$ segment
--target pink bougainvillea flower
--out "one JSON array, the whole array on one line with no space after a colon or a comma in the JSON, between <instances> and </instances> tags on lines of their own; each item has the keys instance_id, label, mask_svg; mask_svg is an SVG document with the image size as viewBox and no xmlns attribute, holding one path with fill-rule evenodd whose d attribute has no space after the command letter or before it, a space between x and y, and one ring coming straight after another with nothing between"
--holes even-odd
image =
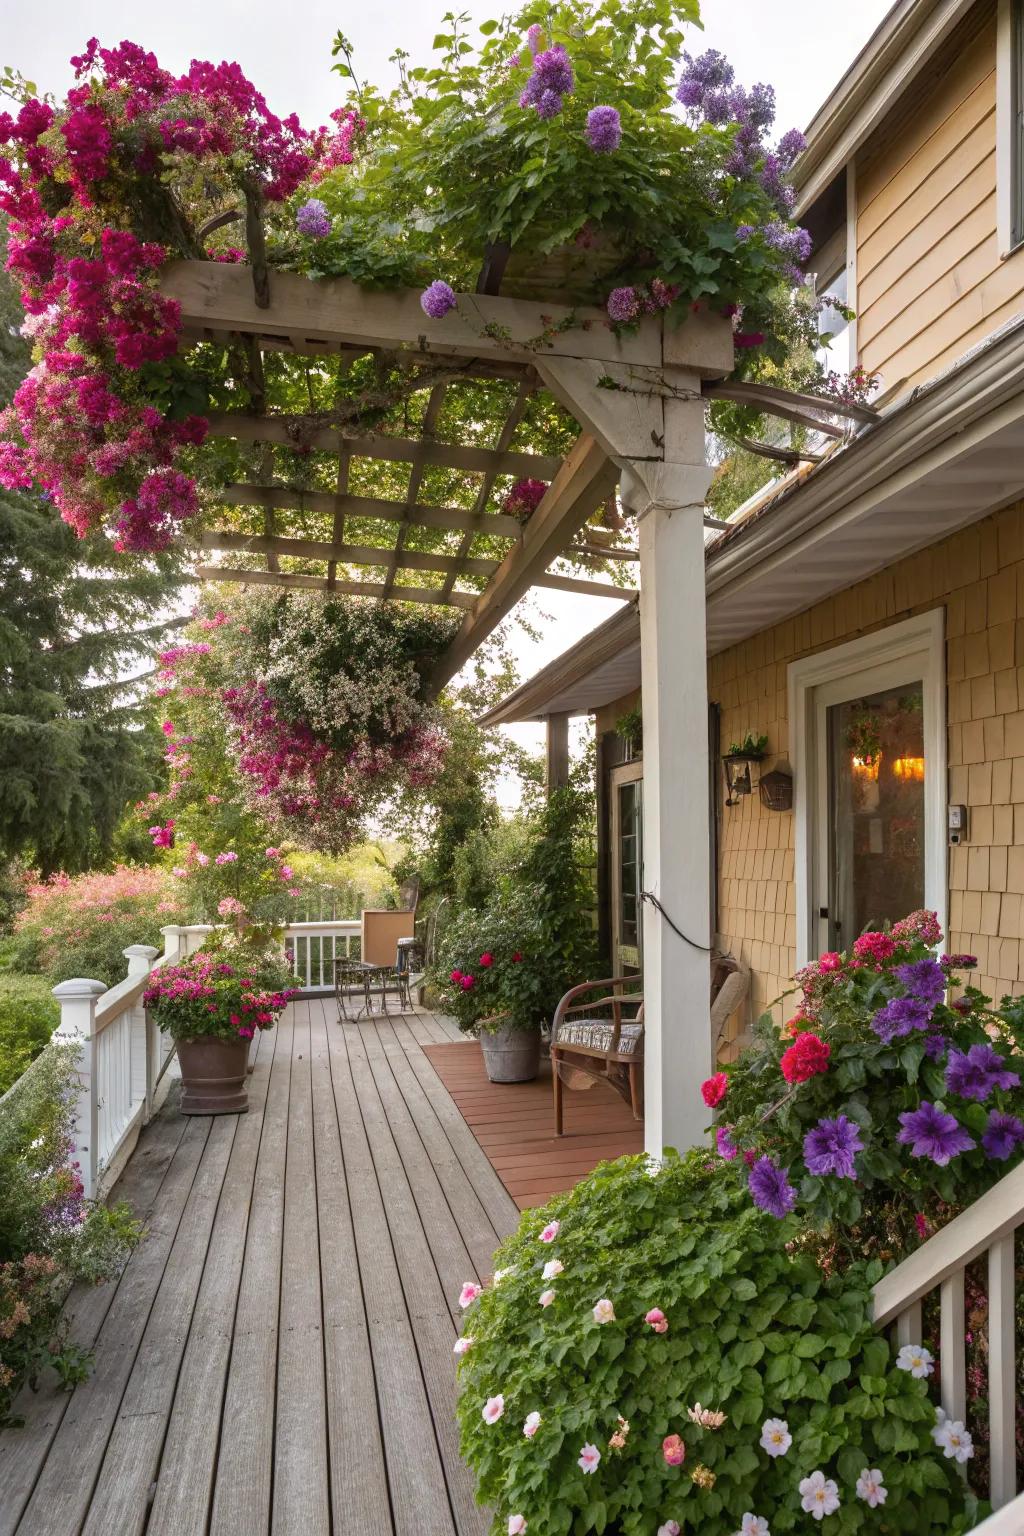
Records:
<instances>
[{"instance_id":1,"label":"pink bougainvillea flower","mask_svg":"<svg viewBox=\"0 0 1024 1536\"><path fill-rule=\"evenodd\" d=\"M547 1289L540 1294L539 1303L542 1307L548 1307L555 1301L556 1293L554 1289Z\"/></svg>"},{"instance_id":2,"label":"pink bougainvillea flower","mask_svg":"<svg viewBox=\"0 0 1024 1536\"><path fill-rule=\"evenodd\" d=\"M597 1446L591 1443L586 1443L581 1448L577 1464L584 1474L591 1474L595 1472L601 1460L601 1453Z\"/></svg>"},{"instance_id":3,"label":"pink bougainvillea flower","mask_svg":"<svg viewBox=\"0 0 1024 1536\"><path fill-rule=\"evenodd\" d=\"M526 1438L533 1438L536 1434L542 1422L542 1417L539 1411L533 1410L527 1416L524 1422L523 1429L523 1433Z\"/></svg>"},{"instance_id":4,"label":"pink bougainvillea flower","mask_svg":"<svg viewBox=\"0 0 1024 1536\"><path fill-rule=\"evenodd\" d=\"M728 1086L728 1078L724 1072L718 1072L708 1079L704 1081L701 1087L701 1094L706 1105L711 1108L717 1107L726 1097Z\"/></svg>"},{"instance_id":5,"label":"pink bougainvillea flower","mask_svg":"<svg viewBox=\"0 0 1024 1536\"><path fill-rule=\"evenodd\" d=\"M509 1516L507 1530L509 1536L524 1536L527 1530L527 1522L525 1518L522 1514L517 1513Z\"/></svg>"},{"instance_id":6,"label":"pink bougainvillea flower","mask_svg":"<svg viewBox=\"0 0 1024 1536\"><path fill-rule=\"evenodd\" d=\"M469 1281L464 1283L461 1290L459 1298L459 1304L461 1308L466 1309L482 1294L482 1287L476 1282Z\"/></svg>"},{"instance_id":7,"label":"pink bougainvillea flower","mask_svg":"<svg viewBox=\"0 0 1024 1536\"><path fill-rule=\"evenodd\" d=\"M560 1221L554 1220L544 1227L539 1235L539 1241L546 1243L550 1243L556 1240L559 1234L560 1228Z\"/></svg>"},{"instance_id":8,"label":"pink bougainvillea flower","mask_svg":"<svg viewBox=\"0 0 1024 1536\"><path fill-rule=\"evenodd\" d=\"M678 1434L670 1434L662 1440L662 1453L665 1463L670 1466L681 1466L685 1460L686 1454L686 1447L684 1442Z\"/></svg>"},{"instance_id":9,"label":"pink bougainvillea flower","mask_svg":"<svg viewBox=\"0 0 1024 1536\"><path fill-rule=\"evenodd\" d=\"M609 1298L602 1298L593 1306L592 1313L595 1323L604 1324L615 1321L615 1314L613 1304Z\"/></svg>"},{"instance_id":10,"label":"pink bougainvillea flower","mask_svg":"<svg viewBox=\"0 0 1024 1536\"><path fill-rule=\"evenodd\" d=\"M473 1337L464 1335L457 1339L453 1349L453 1353L460 1358L466 1354L472 1347L475 1341Z\"/></svg>"},{"instance_id":11,"label":"pink bougainvillea flower","mask_svg":"<svg viewBox=\"0 0 1024 1536\"><path fill-rule=\"evenodd\" d=\"M497 1394L487 1400L482 1410L482 1418L486 1424L491 1425L497 1422L502 1416L504 1412L504 1398L502 1394Z\"/></svg>"},{"instance_id":12,"label":"pink bougainvillea flower","mask_svg":"<svg viewBox=\"0 0 1024 1536\"><path fill-rule=\"evenodd\" d=\"M661 1309L656 1307L649 1310L645 1315L644 1321L651 1326L654 1331L658 1333L665 1333L668 1329L668 1321L665 1315Z\"/></svg>"}]
</instances>

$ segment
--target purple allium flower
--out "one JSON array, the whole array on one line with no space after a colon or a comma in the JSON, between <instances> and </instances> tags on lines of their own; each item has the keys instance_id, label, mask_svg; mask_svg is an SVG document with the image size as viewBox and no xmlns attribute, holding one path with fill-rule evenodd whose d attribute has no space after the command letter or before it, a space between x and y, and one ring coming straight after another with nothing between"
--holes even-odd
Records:
<instances>
[{"instance_id":1,"label":"purple allium flower","mask_svg":"<svg viewBox=\"0 0 1024 1536\"><path fill-rule=\"evenodd\" d=\"M453 290L445 281L435 279L421 295L421 307L430 318L437 319L444 318L450 310L456 307L457 299Z\"/></svg>"},{"instance_id":2,"label":"purple allium flower","mask_svg":"<svg viewBox=\"0 0 1024 1536\"><path fill-rule=\"evenodd\" d=\"M807 146L807 141L803 133L795 128L788 131L780 140L776 149L776 155L784 167L788 169Z\"/></svg>"},{"instance_id":3,"label":"purple allium flower","mask_svg":"<svg viewBox=\"0 0 1024 1536\"><path fill-rule=\"evenodd\" d=\"M901 997L892 999L879 1010L871 1021L871 1028L888 1045L894 1038L902 1037L927 1026L931 1018L932 1008L915 998Z\"/></svg>"},{"instance_id":4,"label":"purple allium flower","mask_svg":"<svg viewBox=\"0 0 1024 1536\"><path fill-rule=\"evenodd\" d=\"M322 238L330 233L331 220L326 207L322 201L314 198L307 201L296 213L296 226L302 234L315 238Z\"/></svg>"},{"instance_id":5,"label":"purple allium flower","mask_svg":"<svg viewBox=\"0 0 1024 1536\"><path fill-rule=\"evenodd\" d=\"M900 1113L901 1129L897 1138L900 1143L911 1147L911 1155L915 1157L928 1157L939 1166L944 1166L959 1153L974 1148L976 1144L971 1136L959 1124L954 1116L927 1102L922 1102L917 1111Z\"/></svg>"},{"instance_id":6,"label":"purple allium flower","mask_svg":"<svg viewBox=\"0 0 1024 1536\"><path fill-rule=\"evenodd\" d=\"M597 153L607 153L617 150L621 142L622 132L620 114L614 106L597 106L590 110L587 117L586 137L590 148Z\"/></svg>"},{"instance_id":7,"label":"purple allium flower","mask_svg":"<svg viewBox=\"0 0 1024 1536\"><path fill-rule=\"evenodd\" d=\"M538 116L545 120L550 120L561 112L563 105L563 98L559 93L553 90L542 91L534 104Z\"/></svg>"},{"instance_id":8,"label":"purple allium flower","mask_svg":"<svg viewBox=\"0 0 1024 1536\"><path fill-rule=\"evenodd\" d=\"M982 1146L987 1155L999 1161L1006 1161L1018 1146L1024 1144L1024 1123L1017 1116L992 1109L989 1115L987 1125L982 1137Z\"/></svg>"},{"instance_id":9,"label":"purple allium flower","mask_svg":"<svg viewBox=\"0 0 1024 1536\"><path fill-rule=\"evenodd\" d=\"M910 996L933 1008L942 1001L945 995L947 984L945 973L939 963L929 957L918 961L900 965L895 968L895 977L905 987Z\"/></svg>"},{"instance_id":10,"label":"purple allium flower","mask_svg":"<svg viewBox=\"0 0 1024 1536\"><path fill-rule=\"evenodd\" d=\"M639 301L636 291L633 287L621 287L612 290L607 301L607 312L612 321L618 324L629 324L637 318L639 311Z\"/></svg>"},{"instance_id":11,"label":"purple allium flower","mask_svg":"<svg viewBox=\"0 0 1024 1536\"><path fill-rule=\"evenodd\" d=\"M858 1125L841 1114L834 1119L824 1118L804 1137L803 1154L808 1170L816 1176L835 1174L838 1178L855 1178L854 1154L864 1149Z\"/></svg>"},{"instance_id":12,"label":"purple allium flower","mask_svg":"<svg viewBox=\"0 0 1024 1536\"><path fill-rule=\"evenodd\" d=\"M716 1129L716 1144L719 1155L726 1161L730 1161L736 1158L739 1150L731 1136L729 1127L721 1126Z\"/></svg>"},{"instance_id":13,"label":"purple allium flower","mask_svg":"<svg viewBox=\"0 0 1024 1536\"><path fill-rule=\"evenodd\" d=\"M781 1220L792 1210L796 1201L796 1192L788 1178L788 1170L779 1169L768 1156L761 1156L752 1168L749 1177L749 1187L752 1199L759 1208Z\"/></svg>"},{"instance_id":14,"label":"purple allium flower","mask_svg":"<svg viewBox=\"0 0 1024 1536\"><path fill-rule=\"evenodd\" d=\"M954 1049L950 1051L946 1071L946 1088L961 1097L983 1102L997 1089L1007 1090L1021 1085L1018 1073L1006 1068L1005 1059L988 1044L979 1043L971 1046L966 1053Z\"/></svg>"}]
</instances>

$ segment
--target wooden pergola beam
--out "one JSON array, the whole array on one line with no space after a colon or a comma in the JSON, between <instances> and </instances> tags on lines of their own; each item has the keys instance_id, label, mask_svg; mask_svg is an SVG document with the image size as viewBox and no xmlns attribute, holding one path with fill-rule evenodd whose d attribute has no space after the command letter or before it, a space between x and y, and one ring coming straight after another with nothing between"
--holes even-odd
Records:
<instances>
[{"instance_id":1,"label":"wooden pergola beam","mask_svg":"<svg viewBox=\"0 0 1024 1536\"><path fill-rule=\"evenodd\" d=\"M845 402L801 391L796 391L768 383L737 380L705 382L703 392L706 397L724 399L758 408L769 414L777 413L772 408L780 405L845 417L866 424L873 424L881 418L878 410L871 406L853 402Z\"/></svg>"},{"instance_id":2,"label":"wooden pergola beam","mask_svg":"<svg viewBox=\"0 0 1024 1536\"><path fill-rule=\"evenodd\" d=\"M332 492L298 491L286 487L240 484L228 487L216 498L224 505L266 507L315 512L329 517L341 512L345 517L366 518L396 523L408 520L414 526L461 532L470 531L517 540L522 532L522 523L507 514L489 514L479 519L470 510L421 504L411 508L402 502Z\"/></svg>"},{"instance_id":3,"label":"wooden pergola beam","mask_svg":"<svg viewBox=\"0 0 1024 1536\"><path fill-rule=\"evenodd\" d=\"M435 692L446 684L526 592L535 584L615 486L619 471L592 437L582 434L565 460L553 482L524 529L521 542L504 558L483 594L475 602L457 637L440 661L432 677L431 686ZM630 596L621 589L607 588L608 595Z\"/></svg>"},{"instance_id":4,"label":"wooden pergola beam","mask_svg":"<svg viewBox=\"0 0 1024 1536\"><path fill-rule=\"evenodd\" d=\"M271 537L225 530L207 530L199 536L200 547L208 551L243 552L380 567L390 570L406 569L423 570L455 575L462 573L489 576L497 568L498 560L483 558L461 559L457 556L388 547L369 546L279 535Z\"/></svg>"},{"instance_id":5,"label":"wooden pergola beam","mask_svg":"<svg viewBox=\"0 0 1024 1536\"><path fill-rule=\"evenodd\" d=\"M282 589L293 588L329 591L380 598L385 595L385 583L339 579L332 582L327 578L299 573L277 572L205 565L196 567L195 574L196 580L249 585L272 585ZM440 603L440 589L408 587L395 587L389 595L397 600L436 605ZM444 605L470 610L475 606L477 599L473 593L451 592Z\"/></svg>"},{"instance_id":6,"label":"wooden pergola beam","mask_svg":"<svg viewBox=\"0 0 1024 1536\"><path fill-rule=\"evenodd\" d=\"M507 474L551 480L562 462L558 457L511 450L501 451L474 446L385 436L353 436L332 425L311 425L306 418L281 414L256 416L241 412L210 412L208 418L211 435L246 441L270 442L293 448L336 450L343 446L350 456L449 468L472 473Z\"/></svg>"}]
</instances>

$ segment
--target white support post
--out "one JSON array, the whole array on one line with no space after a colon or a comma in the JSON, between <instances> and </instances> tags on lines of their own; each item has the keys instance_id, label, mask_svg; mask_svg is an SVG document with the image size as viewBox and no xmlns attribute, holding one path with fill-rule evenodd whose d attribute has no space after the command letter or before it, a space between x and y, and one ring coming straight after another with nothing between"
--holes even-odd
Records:
<instances>
[{"instance_id":1,"label":"white support post","mask_svg":"<svg viewBox=\"0 0 1024 1536\"><path fill-rule=\"evenodd\" d=\"M667 1146L684 1150L701 1142L710 1115L700 1096L700 1084L713 1070L710 1013L710 909L708 743L703 501L711 473L703 464L703 425L700 404L686 403L695 420L673 422L671 437L677 452L688 435L693 443L691 462L632 461L623 472L621 500L640 517L642 684L644 718L643 885L662 905L644 902L645 1090L645 1142L648 1152L659 1157Z\"/></svg>"},{"instance_id":2,"label":"white support post","mask_svg":"<svg viewBox=\"0 0 1024 1536\"><path fill-rule=\"evenodd\" d=\"M131 1100L133 1107L145 1103L144 1119L148 1121L151 1111L151 1087L156 1074L155 1050L151 1044L145 1006L141 999L132 1008L130 1048ZM153 946L139 944L126 947L123 952L128 964L128 978L147 976L160 952Z\"/></svg>"},{"instance_id":3,"label":"white support post","mask_svg":"<svg viewBox=\"0 0 1024 1536\"><path fill-rule=\"evenodd\" d=\"M57 985L51 992L61 1006L61 1018L52 1038L60 1042L78 1046L77 1070L78 1088L74 1109L74 1157L78 1164L86 1198L94 1198L97 1187L99 1168L98 1090L95 1055L95 1011L98 998L107 991L105 984L97 979L73 978Z\"/></svg>"}]
</instances>

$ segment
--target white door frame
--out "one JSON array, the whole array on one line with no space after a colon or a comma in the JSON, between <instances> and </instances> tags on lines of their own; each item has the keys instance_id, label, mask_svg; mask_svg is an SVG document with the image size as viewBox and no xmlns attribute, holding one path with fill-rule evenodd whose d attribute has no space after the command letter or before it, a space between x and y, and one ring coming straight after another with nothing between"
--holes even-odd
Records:
<instances>
[{"instance_id":1,"label":"white door frame","mask_svg":"<svg viewBox=\"0 0 1024 1536\"><path fill-rule=\"evenodd\" d=\"M948 897L947 858L947 778L944 608L938 608L789 664L788 673L789 728L794 785L797 968L806 964L821 952L818 916L813 906L821 857L820 838L827 835L827 824L820 812L823 795L827 794L816 738L816 690L868 669L877 669L882 688L921 679L923 687L923 725L926 763L925 798L925 906L936 911L945 932Z\"/></svg>"},{"instance_id":2,"label":"white door frame","mask_svg":"<svg viewBox=\"0 0 1024 1536\"><path fill-rule=\"evenodd\" d=\"M644 760L640 757L612 768L609 777L610 827L611 922L612 969L615 975L622 974L620 933L622 910L622 887L620 853L621 816L618 791L624 784L644 781ZM638 908L637 916L638 936L636 969L640 969L641 933L643 919L642 908ZM643 844L641 811L638 830L642 885L642 852Z\"/></svg>"}]
</instances>

